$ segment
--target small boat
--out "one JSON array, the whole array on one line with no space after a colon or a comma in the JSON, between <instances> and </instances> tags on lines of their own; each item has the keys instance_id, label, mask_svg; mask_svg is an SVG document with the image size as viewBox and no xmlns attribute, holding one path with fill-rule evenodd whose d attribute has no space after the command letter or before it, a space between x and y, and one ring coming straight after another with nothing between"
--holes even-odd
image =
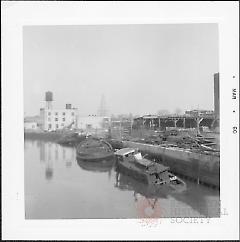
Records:
<instances>
[{"instance_id":1,"label":"small boat","mask_svg":"<svg viewBox=\"0 0 240 242\"><path fill-rule=\"evenodd\" d=\"M76 151L77 153L77 158L86 161L95 161L99 160L110 159L114 158L114 151L111 145L106 141L105 140L93 137L88 137L87 139L78 144Z\"/></svg>"},{"instance_id":2,"label":"small boat","mask_svg":"<svg viewBox=\"0 0 240 242\"><path fill-rule=\"evenodd\" d=\"M131 148L124 148L115 152L117 159L116 169L120 172L124 173L137 179L149 185L161 185L166 184L170 185L173 189L178 188L184 187L187 185L183 181L173 174L169 172L169 167L163 166L163 165L147 159L143 157L141 153L137 149Z\"/></svg>"},{"instance_id":3,"label":"small boat","mask_svg":"<svg viewBox=\"0 0 240 242\"><path fill-rule=\"evenodd\" d=\"M86 136L78 133L71 133L66 135L65 135L58 140L57 143L62 145L71 146L77 145L77 144L86 139Z\"/></svg>"}]
</instances>

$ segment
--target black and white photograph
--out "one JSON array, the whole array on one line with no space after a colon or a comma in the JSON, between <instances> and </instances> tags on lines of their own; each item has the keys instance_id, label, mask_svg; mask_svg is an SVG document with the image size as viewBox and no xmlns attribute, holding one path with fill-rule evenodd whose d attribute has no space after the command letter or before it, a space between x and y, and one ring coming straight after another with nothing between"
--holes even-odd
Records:
<instances>
[{"instance_id":1,"label":"black and white photograph","mask_svg":"<svg viewBox=\"0 0 240 242\"><path fill-rule=\"evenodd\" d=\"M218 65L218 25L207 24L185 24L69 26L23 26L24 131L25 203L25 215L27 219L94 218L185 217L220 217L220 207L219 191L220 187L219 79L220 75Z\"/></svg>"},{"instance_id":2,"label":"black and white photograph","mask_svg":"<svg viewBox=\"0 0 240 242\"><path fill-rule=\"evenodd\" d=\"M16 234L25 233L32 237L30 230L43 231L53 223L61 224L58 230L56 224L54 230L63 233L65 227L61 232L62 223L75 223L75 229L87 220L93 231L97 223L102 223L98 229L105 223L120 223L124 226L135 221L133 234L138 234L137 230L154 230L155 236L158 228L167 228L173 233L172 226L177 227L176 233L180 233L182 226L192 234L199 229L208 231L220 225L223 235L224 219L231 219L232 227L231 238L235 236L238 199L231 202L239 184L237 156L238 117L238 87L236 83L238 76L235 61L229 77L223 67L223 54L231 52L222 51L224 20L215 21L206 17L203 21L174 21L168 18L164 21L90 21L88 17L94 13L90 11L93 4L73 2L72 9L80 7L83 15L72 10L73 18L88 19L84 22L68 21L66 15L71 15L70 8L65 8L66 17L59 10L56 20L43 16L50 16L53 5L48 8L43 3L39 3L39 12L35 9L20 19L17 35L22 38L18 44L20 57L15 58L16 62L21 61L21 65L8 71L10 80L15 78L15 69L21 76L21 83L9 81L5 98L11 110L16 110L17 119L11 118L16 125L8 126L9 140L18 139L20 153L15 149L17 145L11 144L12 167L2 165L9 175L4 181L11 179L20 186L14 193L13 183L8 185L7 206L12 207L21 201L19 212L20 220ZM11 36L8 43L13 47L14 39L11 33L16 26L13 22L8 25L6 20L4 36ZM10 9L17 5L5 4L5 19L12 17ZM152 5L168 9L164 3L157 2ZM104 8L98 7L99 15L104 16ZM10 130L12 126L18 129L18 134ZM233 2L227 6L238 10L238 4L233 8ZM12 211L7 220L15 219ZM105 10L114 20L113 12ZM11 54L7 60L12 60L15 54ZM42 13L41 21L34 22L34 18L40 19ZM232 150L233 159L227 154ZM19 7L28 8L26 3ZM13 102L22 104L14 107ZM66 2L62 2L63 6L69 6ZM127 3L114 3L120 6ZM157 14L153 7L153 14ZM10 53L14 53L16 46Z\"/></svg>"}]
</instances>

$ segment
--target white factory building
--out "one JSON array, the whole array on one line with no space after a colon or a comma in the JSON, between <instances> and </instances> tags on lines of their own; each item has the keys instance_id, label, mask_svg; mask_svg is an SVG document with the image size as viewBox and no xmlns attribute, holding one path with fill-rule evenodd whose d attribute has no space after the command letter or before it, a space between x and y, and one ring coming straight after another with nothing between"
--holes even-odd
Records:
<instances>
[{"instance_id":1,"label":"white factory building","mask_svg":"<svg viewBox=\"0 0 240 242\"><path fill-rule=\"evenodd\" d=\"M45 108L41 108L40 111L40 118L42 122L41 127L42 130L47 131L54 131L62 129L73 129L77 128L77 109L73 108L71 104L66 104L66 107L63 109L54 109L52 106L53 97L53 93L51 92L46 92L45 95L45 100L46 104Z\"/></svg>"},{"instance_id":2,"label":"white factory building","mask_svg":"<svg viewBox=\"0 0 240 242\"><path fill-rule=\"evenodd\" d=\"M42 123L42 129L46 131L53 131L66 128L71 129L77 128L77 110L76 108L72 108L71 105L67 104L65 109L52 109L44 108L40 109L40 116L43 122Z\"/></svg>"},{"instance_id":3,"label":"white factory building","mask_svg":"<svg viewBox=\"0 0 240 242\"><path fill-rule=\"evenodd\" d=\"M65 109L54 109L52 106L53 96L52 92L46 92L45 97L46 107L40 109L40 119L41 121L40 128L45 131L53 131L65 129L73 129L90 132L103 129L108 129L111 121L110 117L92 115L84 116L78 116L78 108L73 108L71 104L66 104Z\"/></svg>"}]
</instances>

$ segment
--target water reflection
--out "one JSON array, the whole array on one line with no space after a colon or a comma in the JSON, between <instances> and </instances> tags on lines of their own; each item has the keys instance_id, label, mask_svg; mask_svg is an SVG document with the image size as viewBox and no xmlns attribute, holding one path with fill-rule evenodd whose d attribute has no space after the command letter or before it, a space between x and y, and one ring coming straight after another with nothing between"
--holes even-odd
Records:
<instances>
[{"instance_id":1,"label":"water reflection","mask_svg":"<svg viewBox=\"0 0 240 242\"><path fill-rule=\"evenodd\" d=\"M115 162L115 160L113 159L106 159L95 161L85 161L77 158L77 163L81 169L94 172L109 172L111 177L111 171L114 166Z\"/></svg>"},{"instance_id":2,"label":"water reflection","mask_svg":"<svg viewBox=\"0 0 240 242\"><path fill-rule=\"evenodd\" d=\"M136 207L137 213L138 213L138 217L144 218L148 217L150 218L154 218L161 217L160 212L159 204L158 202L159 198L164 199L168 198L167 197L167 193L163 190L165 189L159 189L159 186L150 186L146 184L140 182L134 179L119 172L116 172L116 178L115 187L116 187L121 190L126 190L133 191L133 196Z\"/></svg>"},{"instance_id":3,"label":"water reflection","mask_svg":"<svg viewBox=\"0 0 240 242\"><path fill-rule=\"evenodd\" d=\"M54 170L54 163L61 161L65 163L65 167L68 168L72 167L72 164L75 159L75 150L71 148L65 147L61 147L57 144L49 142L42 142L37 141L37 147L39 147L40 158L40 162L45 164L45 177L48 181L52 179L53 178Z\"/></svg>"},{"instance_id":4,"label":"water reflection","mask_svg":"<svg viewBox=\"0 0 240 242\"><path fill-rule=\"evenodd\" d=\"M116 172L116 178L115 187L116 187L121 190L129 190L134 191L135 194L140 194L145 197L148 198L166 198L167 196L166 186L151 186L140 182L129 176L123 174L119 172Z\"/></svg>"},{"instance_id":5,"label":"water reflection","mask_svg":"<svg viewBox=\"0 0 240 242\"><path fill-rule=\"evenodd\" d=\"M25 151L25 178L26 210L29 218L125 218L150 217L179 217L194 216L198 217L202 216L215 217L219 217L219 192L187 181L187 190L183 192L179 192L168 187L159 186L159 187L146 185L130 177L115 171L115 160L103 160L99 162L88 162L76 159L76 150L72 147L64 147L51 142L41 141L25 141L24 145ZM35 197L34 203L30 198Z\"/></svg>"},{"instance_id":6,"label":"water reflection","mask_svg":"<svg viewBox=\"0 0 240 242\"><path fill-rule=\"evenodd\" d=\"M62 160L74 160L75 158L75 149L67 147L61 147L57 144L49 142L41 142L39 146L40 150L40 160L45 162L48 160L53 160L57 161Z\"/></svg>"},{"instance_id":7,"label":"water reflection","mask_svg":"<svg viewBox=\"0 0 240 242\"><path fill-rule=\"evenodd\" d=\"M175 193L171 195L176 199L171 203L172 208L174 208L174 213L177 218L178 214L184 213L183 208L184 207L179 206L179 201L183 204L187 204L189 206L194 210L198 212L198 213L208 217L220 217L220 199L215 199L215 196L219 196L219 195L218 191L211 189L209 189L203 186L200 186L196 184L189 183L188 188L184 193ZM187 210L185 213L187 214Z\"/></svg>"},{"instance_id":8,"label":"water reflection","mask_svg":"<svg viewBox=\"0 0 240 242\"><path fill-rule=\"evenodd\" d=\"M45 173L45 177L47 180L51 180L53 177L53 168L50 166L46 166Z\"/></svg>"},{"instance_id":9,"label":"water reflection","mask_svg":"<svg viewBox=\"0 0 240 242\"><path fill-rule=\"evenodd\" d=\"M116 172L116 176L115 187L121 190L133 191L133 197L135 202L139 204L139 198L142 205L147 206L147 204L154 209L156 205L159 200L165 199L169 199L169 210L171 210L171 215L174 217L190 216L193 214L192 211L196 211L199 215L203 216L220 217L220 199L211 199L211 196L217 196L218 192L212 189L208 189L202 186L195 184L188 183L187 189L183 191L174 189L168 186L153 186L142 183L129 176Z\"/></svg>"}]
</instances>

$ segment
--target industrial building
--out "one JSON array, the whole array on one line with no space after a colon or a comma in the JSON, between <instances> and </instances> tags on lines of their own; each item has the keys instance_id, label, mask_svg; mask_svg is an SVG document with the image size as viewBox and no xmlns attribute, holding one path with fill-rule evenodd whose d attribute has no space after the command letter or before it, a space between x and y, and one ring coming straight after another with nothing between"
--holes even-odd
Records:
<instances>
[{"instance_id":1,"label":"industrial building","mask_svg":"<svg viewBox=\"0 0 240 242\"><path fill-rule=\"evenodd\" d=\"M36 115L37 116L25 116L24 119L24 130L27 131L40 131L40 127L42 122L41 121L40 116Z\"/></svg>"},{"instance_id":2,"label":"industrial building","mask_svg":"<svg viewBox=\"0 0 240 242\"><path fill-rule=\"evenodd\" d=\"M100 116L93 115L89 115L89 116L82 117L78 117L77 128L81 130L88 131L98 130L103 129L108 129L110 125L111 121L111 119L110 117Z\"/></svg>"},{"instance_id":3,"label":"industrial building","mask_svg":"<svg viewBox=\"0 0 240 242\"><path fill-rule=\"evenodd\" d=\"M186 115L171 115L165 116L149 115L145 115L134 119L133 122L133 127L134 129L143 128L160 130L164 130L168 127L188 129L191 128L196 128L202 126L211 128L215 128L215 118L213 114L199 115L200 116L194 115L189 115L184 114Z\"/></svg>"},{"instance_id":4,"label":"industrial building","mask_svg":"<svg viewBox=\"0 0 240 242\"><path fill-rule=\"evenodd\" d=\"M134 119L133 128L137 128L158 129L166 129L167 127L182 128L192 128L207 127L210 129L216 129L219 125L219 73L214 73L214 110L198 110L200 109L186 111L184 115L145 115Z\"/></svg>"},{"instance_id":5,"label":"industrial building","mask_svg":"<svg viewBox=\"0 0 240 242\"><path fill-rule=\"evenodd\" d=\"M24 130L27 130L25 131L30 130L38 130L39 128L37 122L26 120L24 120Z\"/></svg>"},{"instance_id":6,"label":"industrial building","mask_svg":"<svg viewBox=\"0 0 240 242\"><path fill-rule=\"evenodd\" d=\"M185 111L185 115L188 116L211 116L215 113L214 112L213 110L200 110L197 109L193 110Z\"/></svg>"},{"instance_id":7,"label":"industrial building","mask_svg":"<svg viewBox=\"0 0 240 242\"><path fill-rule=\"evenodd\" d=\"M41 108L40 111L40 116L42 121L41 128L42 130L47 131L54 131L62 129L73 129L77 127L77 118L78 114L76 108L73 108L71 104L66 104L66 107L63 109L54 109L52 105L53 99L53 93L51 92L46 92L45 99L46 104L45 108Z\"/></svg>"}]
</instances>

